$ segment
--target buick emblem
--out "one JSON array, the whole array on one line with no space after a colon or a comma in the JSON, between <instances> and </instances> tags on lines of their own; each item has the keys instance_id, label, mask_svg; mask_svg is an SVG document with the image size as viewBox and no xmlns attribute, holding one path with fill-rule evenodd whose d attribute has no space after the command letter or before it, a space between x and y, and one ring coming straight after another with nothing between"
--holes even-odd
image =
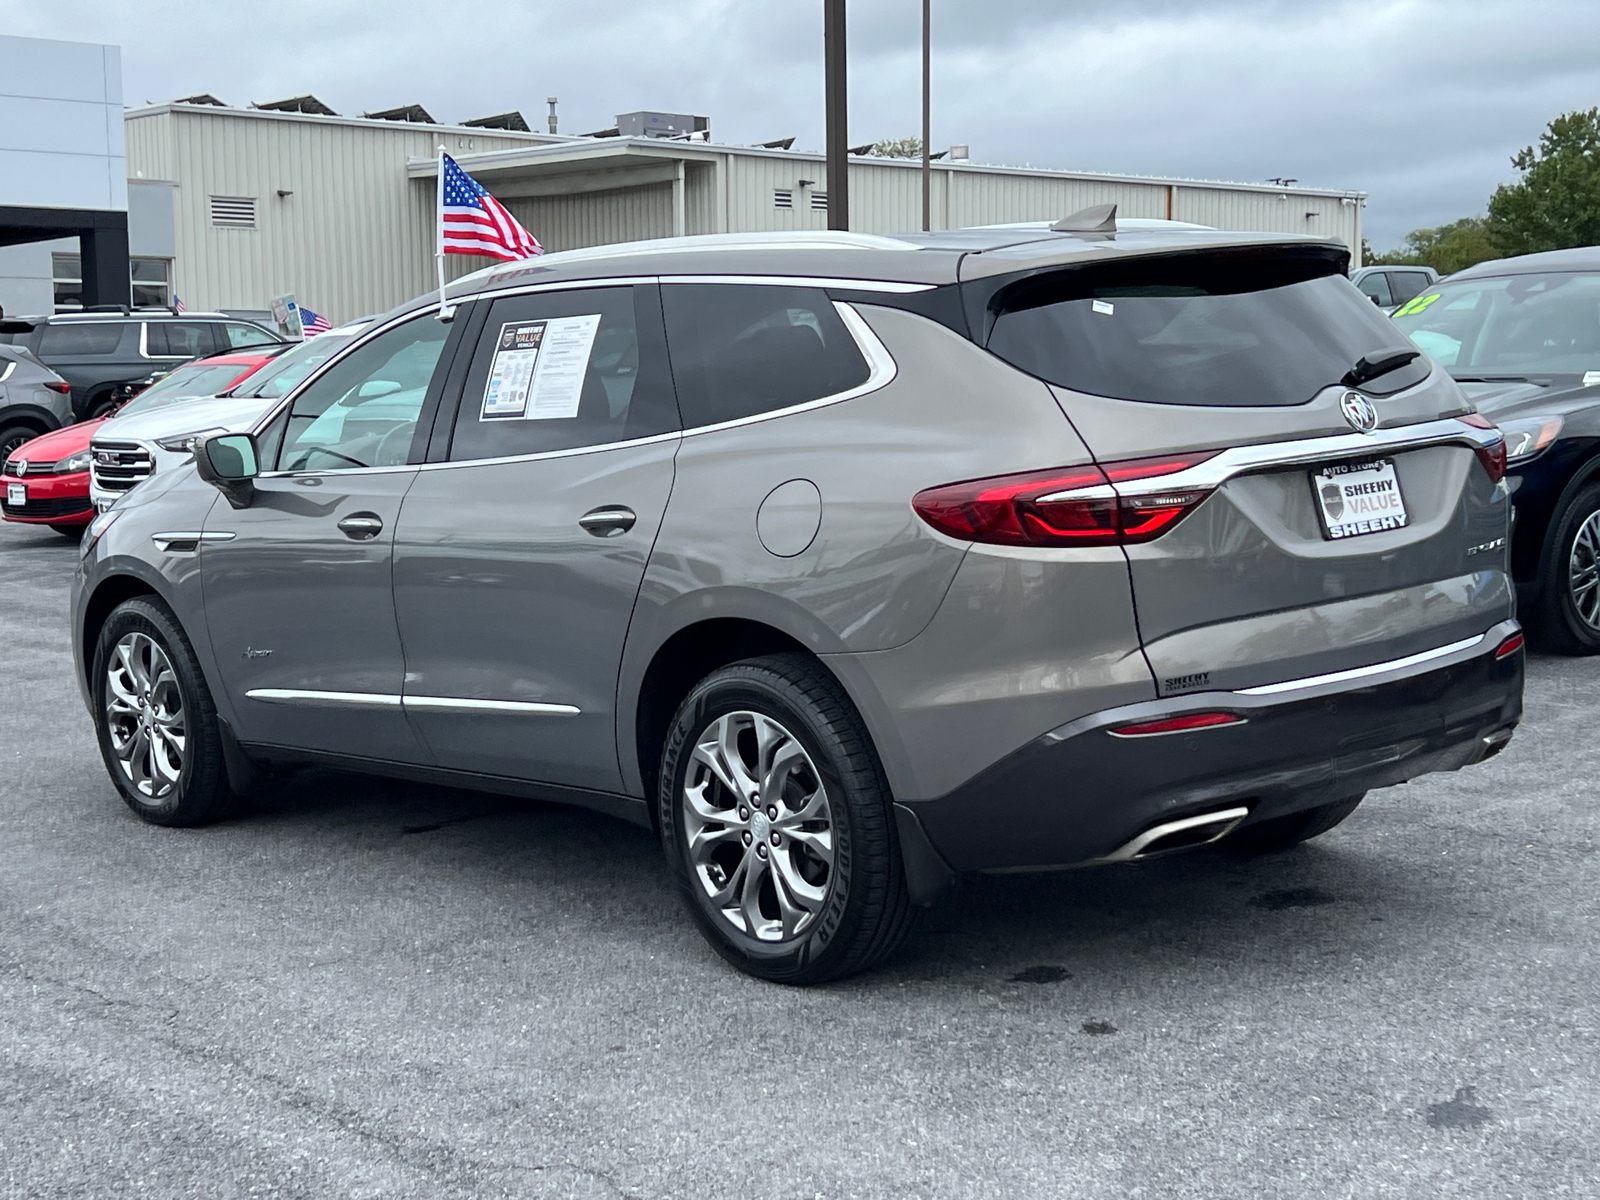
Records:
<instances>
[{"instance_id":1,"label":"buick emblem","mask_svg":"<svg viewBox=\"0 0 1600 1200\"><path fill-rule=\"evenodd\" d=\"M1346 391L1340 399L1340 409L1345 419L1354 430L1364 433L1373 433L1377 423L1377 412L1372 402L1366 397L1355 391Z\"/></svg>"}]
</instances>

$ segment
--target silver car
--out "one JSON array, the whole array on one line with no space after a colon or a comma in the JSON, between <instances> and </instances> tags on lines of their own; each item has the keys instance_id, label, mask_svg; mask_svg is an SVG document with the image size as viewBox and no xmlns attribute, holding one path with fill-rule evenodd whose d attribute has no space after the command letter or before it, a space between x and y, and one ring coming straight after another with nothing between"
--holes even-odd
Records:
<instances>
[{"instance_id":1,"label":"silver car","mask_svg":"<svg viewBox=\"0 0 1600 1200\"><path fill-rule=\"evenodd\" d=\"M62 377L41 362L23 347L0 345L0 463L4 463L13 451L34 438L72 423L70 387Z\"/></svg>"},{"instance_id":2,"label":"silver car","mask_svg":"<svg viewBox=\"0 0 1600 1200\"><path fill-rule=\"evenodd\" d=\"M1523 668L1508 562L1503 439L1346 278L1346 248L1318 239L1068 220L1056 229L973 230L892 238L844 234L688 238L575 252L485 271L383 318L244 433L200 441L193 466L158 473L94 521L75 583L71 620L80 682L112 781L138 815L169 826L212 820L268 769L310 763L582 805L656 829L689 911L716 950L751 974L799 984L840 977L888 956L923 906L965 874L1135 861L1227 838L1240 848L1282 848L1332 828L1373 788L1475 763L1503 748L1520 716Z\"/></svg>"}]
</instances>

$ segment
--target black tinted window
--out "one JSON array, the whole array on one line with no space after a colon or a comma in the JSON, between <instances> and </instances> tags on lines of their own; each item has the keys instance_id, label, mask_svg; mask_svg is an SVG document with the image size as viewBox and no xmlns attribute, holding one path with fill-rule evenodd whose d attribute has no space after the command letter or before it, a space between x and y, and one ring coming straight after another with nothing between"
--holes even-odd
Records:
<instances>
[{"instance_id":1,"label":"black tinted window","mask_svg":"<svg viewBox=\"0 0 1600 1200\"><path fill-rule=\"evenodd\" d=\"M116 322L96 322L92 323L53 323L46 326L41 337L39 353L46 357L54 355L110 354L116 351L122 334L123 324Z\"/></svg>"},{"instance_id":2,"label":"black tinted window","mask_svg":"<svg viewBox=\"0 0 1600 1200\"><path fill-rule=\"evenodd\" d=\"M1103 264L1022 280L998 294L988 348L1004 360L1053 383L1092 394L1139 401L1205 406L1276 406L1304 404L1323 388L1336 384L1364 357L1372 361L1413 348L1392 322L1341 274L1336 261L1254 251L1162 257ZM1382 396L1415 384L1428 374L1427 360L1420 358L1363 384L1363 390Z\"/></svg>"},{"instance_id":3,"label":"black tinted window","mask_svg":"<svg viewBox=\"0 0 1600 1200\"><path fill-rule=\"evenodd\" d=\"M149 356L195 357L212 353L215 348L211 327L208 323L190 322L149 322L146 327L146 351Z\"/></svg>"},{"instance_id":4,"label":"black tinted window","mask_svg":"<svg viewBox=\"0 0 1600 1200\"><path fill-rule=\"evenodd\" d=\"M1427 276L1420 272L1389 272L1393 302L1398 305L1407 303L1421 293L1430 282Z\"/></svg>"},{"instance_id":5,"label":"black tinted window","mask_svg":"<svg viewBox=\"0 0 1600 1200\"><path fill-rule=\"evenodd\" d=\"M494 301L470 367L457 416L450 457L457 461L539 453L636 439L674 430L678 425L655 287L620 286L511 296Z\"/></svg>"},{"instance_id":6,"label":"black tinted window","mask_svg":"<svg viewBox=\"0 0 1600 1200\"><path fill-rule=\"evenodd\" d=\"M680 284L662 287L674 379L686 428L695 428L776 410L842 392L863 383L869 376L868 364L824 291L812 288L750 285Z\"/></svg>"}]
</instances>

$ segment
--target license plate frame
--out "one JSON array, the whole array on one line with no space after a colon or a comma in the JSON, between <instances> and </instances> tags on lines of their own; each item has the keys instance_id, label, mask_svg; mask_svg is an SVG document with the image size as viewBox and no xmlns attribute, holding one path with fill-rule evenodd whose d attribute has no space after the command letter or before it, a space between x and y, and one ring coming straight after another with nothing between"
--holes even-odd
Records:
<instances>
[{"instance_id":1,"label":"license plate frame","mask_svg":"<svg viewBox=\"0 0 1600 1200\"><path fill-rule=\"evenodd\" d=\"M13 507L24 507L27 502L27 488L25 484L17 483L7 483L6 494L6 505Z\"/></svg>"},{"instance_id":2,"label":"license plate frame","mask_svg":"<svg viewBox=\"0 0 1600 1200\"><path fill-rule=\"evenodd\" d=\"M1322 465L1311 470L1308 474L1325 541L1343 540L1406 528L1410 521L1393 458L1377 458Z\"/></svg>"}]
</instances>

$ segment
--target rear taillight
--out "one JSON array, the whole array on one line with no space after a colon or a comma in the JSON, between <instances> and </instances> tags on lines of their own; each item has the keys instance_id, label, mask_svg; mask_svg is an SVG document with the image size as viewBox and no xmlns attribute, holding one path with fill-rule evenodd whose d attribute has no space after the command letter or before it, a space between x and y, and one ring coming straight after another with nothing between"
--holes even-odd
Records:
<instances>
[{"instance_id":1,"label":"rear taillight","mask_svg":"<svg viewBox=\"0 0 1600 1200\"><path fill-rule=\"evenodd\" d=\"M1245 724L1248 719L1235 713L1221 712L1191 714L1147 722L1124 725L1108 731L1115 737L1145 737L1188 732L1204 729Z\"/></svg>"},{"instance_id":2,"label":"rear taillight","mask_svg":"<svg viewBox=\"0 0 1600 1200\"><path fill-rule=\"evenodd\" d=\"M69 394L71 389L71 385L64 381L48 381L43 385L47 388L61 394Z\"/></svg>"},{"instance_id":3,"label":"rear taillight","mask_svg":"<svg viewBox=\"0 0 1600 1200\"><path fill-rule=\"evenodd\" d=\"M931 526L956 539L993 544L1049 546L1100 546L1151 541L1168 530L1209 495L1209 489L1179 489L1123 495L1116 486L1178 473L1214 457L1215 452L1144 459L987 478L926 489L913 497L913 509Z\"/></svg>"},{"instance_id":4,"label":"rear taillight","mask_svg":"<svg viewBox=\"0 0 1600 1200\"><path fill-rule=\"evenodd\" d=\"M1487 446L1475 445L1474 452L1493 483L1498 483L1506 475L1507 459L1507 445L1502 437ZM1497 430L1498 426L1478 413L1474 412L1456 418L1463 423L1478 429L1489 430Z\"/></svg>"}]
</instances>

